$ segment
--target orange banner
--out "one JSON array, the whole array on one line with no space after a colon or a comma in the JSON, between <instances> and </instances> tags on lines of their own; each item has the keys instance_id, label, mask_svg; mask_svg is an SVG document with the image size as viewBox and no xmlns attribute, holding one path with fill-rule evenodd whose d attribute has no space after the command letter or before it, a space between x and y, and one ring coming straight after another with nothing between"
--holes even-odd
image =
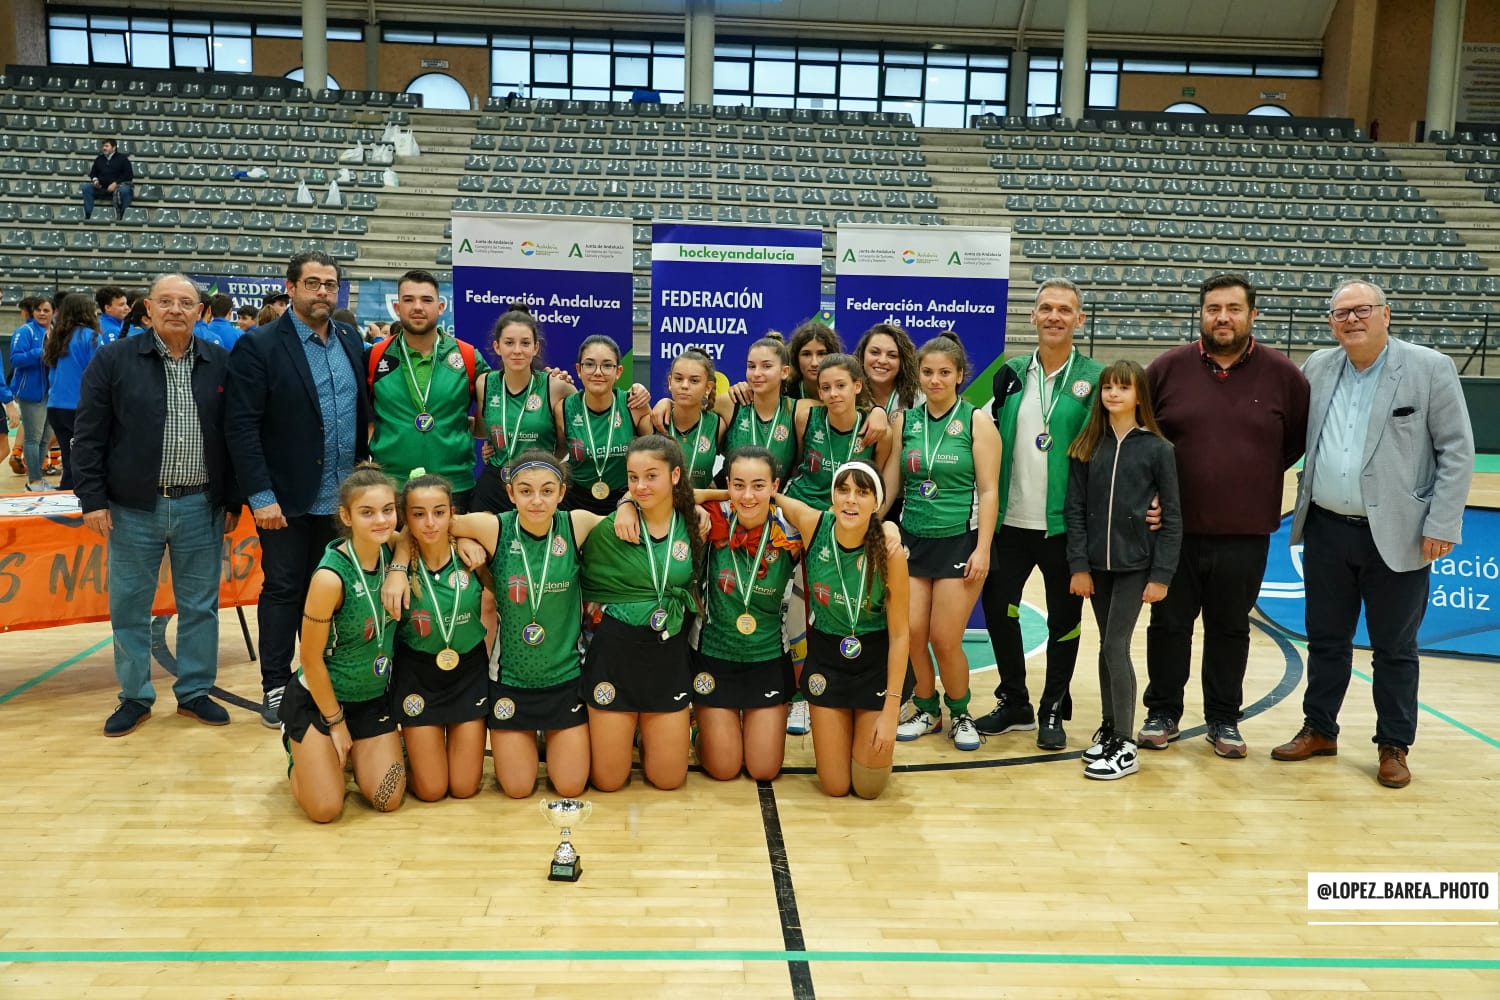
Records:
<instances>
[{"instance_id":1,"label":"orange banner","mask_svg":"<svg viewBox=\"0 0 1500 1000\"><path fill-rule=\"evenodd\" d=\"M0 496L0 632L43 628L109 619L107 545L104 539L86 527L73 493L53 493ZM251 516L242 516L235 532L224 539L220 594L222 607L256 604L262 586L261 549ZM175 611L168 567L164 559L152 613L169 615Z\"/></svg>"}]
</instances>

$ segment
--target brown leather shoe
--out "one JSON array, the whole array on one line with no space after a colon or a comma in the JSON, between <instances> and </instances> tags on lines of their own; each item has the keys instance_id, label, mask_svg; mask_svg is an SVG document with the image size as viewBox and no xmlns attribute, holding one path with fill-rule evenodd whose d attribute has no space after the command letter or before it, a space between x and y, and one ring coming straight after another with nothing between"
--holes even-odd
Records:
<instances>
[{"instance_id":1,"label":"brown leather shoe","mask_svg":"<svg viewBox=\"0 0 1500 1000\"><path fill-rule=\"evenodd\" d=\"M1411 775L1406 762L1407 751L1392 745L1380 745L1378 779L1383 786L1391 788L1404 788L1410 783Z\"/></svg>"},{"instance_id":2,"label":"brown leather shoe","mask_svg":"<svg viewBox=\"0 0 1500 1000\"><path fill-rule=\"evenodd\" d=\"M1309 726L1304 725L1297 735L1290 741L1272 749L1271 755L1274 759L1282 761L1302 761L1314 756L1337 756L1337 741L1320 734Z\"/></svg>"}]
</instances>

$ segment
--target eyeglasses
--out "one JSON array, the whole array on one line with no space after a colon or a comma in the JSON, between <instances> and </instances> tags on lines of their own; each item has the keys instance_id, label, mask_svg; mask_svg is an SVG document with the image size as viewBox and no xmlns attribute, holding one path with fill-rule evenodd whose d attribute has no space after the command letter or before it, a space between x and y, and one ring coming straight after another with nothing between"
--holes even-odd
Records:
<instances>
[{"instance_id":1,"label":"eyeglasses","mask_svg":"<svg viewBox=\"0 0 1500 1000\"><path fill-rule=\"evenodd\" d=\"M149 300L154 307L163 311L168 311L175 309L185 312L195 312L199 310L200 305L199 300L179 299L153 298Z\"/></svg>"},{"instance_id":2,"label":"eyeglasses","mask_svg":"<svg viewBox=\"0 0 1500 1000\"><path fill-rule=\"evenodd\" d=\"M613 373L620 367L618 363L609 361L601 362L597 362L593 360L585 360L578 363L578 367L581 373L590 374L597 372L608 375Z\"/></svg>"},{"instance_id":3,"label":"eyeglasses","mask_svg":"<svg viewBox=\"0 0 1500 1000\"><path fill-rule=\"evenodd\" d=\"M1328 316L1334 323L1343 323L1352 317L1361 320L1367 319L1376 308L1383 308L1376 304L1362 304L1357 306L1330 310Z\"/></svg>"},{"instance_id":4,"label":"eyeglasses","mask_svg":"<svg viewBox=\"0 0 1500 1000\"><path fill-rule=\"evenodd\" d=\"M329 292L338 292L340 284L339 280L321 281L315 278L306 278L299 283L303 289L309 292L315 293L321 290Z\"/></svg>"}]
</instances>

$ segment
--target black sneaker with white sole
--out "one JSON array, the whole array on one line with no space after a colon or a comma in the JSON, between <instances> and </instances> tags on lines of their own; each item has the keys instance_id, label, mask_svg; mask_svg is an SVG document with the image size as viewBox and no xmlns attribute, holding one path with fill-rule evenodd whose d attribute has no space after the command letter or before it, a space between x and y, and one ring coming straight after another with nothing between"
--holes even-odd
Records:
<instances>
[{"instance_id":1,"label":"black sneaker with white sole","mask_svg":"<svg viewBox=\"0 0 1500 1000\"><path fill-rule=\"evenodd\" d=\"M278 729L282 726L279 714L279 709L284 693L284 687L277 687L265 692L261 709L261 723L268 728Z\"/></svg>"},{"instance_id":2,"label":"black sneaker with white sole","mask_svg":"<svg viewBox=\"0 0 1500 1000\"><path fill-rule=\"evenodd\" d=\"M1029 704L1011 704L1002 699L990 712L973 720L978 733L987 736L996 736L1011 732L1036 730L1036 718Z\"/></svg>"}]
</instances>

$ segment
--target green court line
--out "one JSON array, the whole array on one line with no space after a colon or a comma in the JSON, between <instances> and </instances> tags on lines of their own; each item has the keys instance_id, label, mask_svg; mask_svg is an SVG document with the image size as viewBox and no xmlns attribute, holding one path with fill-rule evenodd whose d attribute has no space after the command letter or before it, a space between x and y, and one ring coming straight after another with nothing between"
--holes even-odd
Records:
<instances>
[{"instance_id":1,"label":"green court line","mask_svg":"<svg viewBox=\"0 0 1500 1000\"><path fill-rule=\"evenodd\" d=\"M1500 472L1500 454L1476 454L1474 464L1474 471L1481 473L1491 473Z\"/></svg>"},{"instance_id":2,"label":"green court line","mask_svg":"<svg viewBox=\"0 0 1500 1000\"><path fill-rule=\"evenodd\" d=\"M4 704L13 698L99 651L112 643L112 637L100 640L92 646L78 653L31 679L0 695L0 705Z\"/></svg>"},{"instance_id":3,"label":"green court line","mask_svg":"<svg viewBox=\"0 0 1500 1000\"><path fill-rule=\"evenodd\" d=\"M733 961L750 962L897 963L1202 967L1500 971L1500 959L1258 956L1216 955L1065 954L990 952L847 951L710 949L702 950L644 950L396 949L387 951L365 950L289 951L40 951L0 952L0 963L43 964L182 964L365 962L712 962Z\"/></svg>"}]
</instances>

